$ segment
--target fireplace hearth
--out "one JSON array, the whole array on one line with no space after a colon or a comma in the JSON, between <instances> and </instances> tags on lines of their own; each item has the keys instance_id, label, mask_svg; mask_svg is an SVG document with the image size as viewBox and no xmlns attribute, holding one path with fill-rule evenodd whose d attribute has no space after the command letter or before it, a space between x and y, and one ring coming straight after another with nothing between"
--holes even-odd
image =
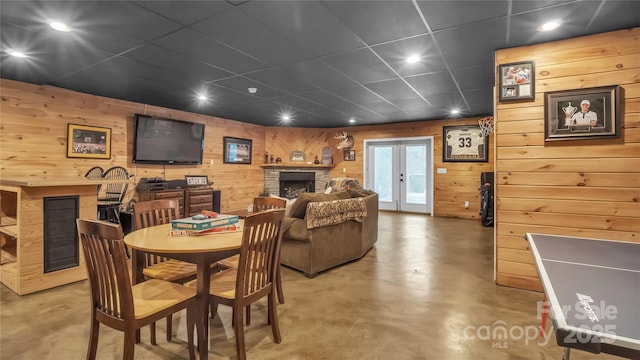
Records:
<instances>
[{"instance_id":1,"label":"fireplace hearth","mask_svg":"<svg viewBox=\"0 0 640 360\"><path fill-rule=\"evenodd\" d=\"M279 184L280 196L289 199L294 199L304 192L315 192L315 172L279 172Z\"/></svg>"}]
</instances>

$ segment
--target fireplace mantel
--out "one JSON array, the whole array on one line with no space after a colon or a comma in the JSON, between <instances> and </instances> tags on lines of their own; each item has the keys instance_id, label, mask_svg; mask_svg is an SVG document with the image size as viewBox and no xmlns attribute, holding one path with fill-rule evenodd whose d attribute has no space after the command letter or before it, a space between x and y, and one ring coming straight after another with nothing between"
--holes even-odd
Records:
<instances>
[{"instance_id":1,"label":"fireplace mantel","mask_svg":"<svg viewBox=\"0 0 640 360\"><path fill-rule=\"evenodd\" d=\"M289 164L285 165L281 164L264 164L259 166L264 169L268 168L285 169L319 169L317 168L324 169L331 169L335 167L335 165L331 164L332 165L320 164L312 164L314 165L306 164L293 165Z\"/></svg>"}]
</instances>

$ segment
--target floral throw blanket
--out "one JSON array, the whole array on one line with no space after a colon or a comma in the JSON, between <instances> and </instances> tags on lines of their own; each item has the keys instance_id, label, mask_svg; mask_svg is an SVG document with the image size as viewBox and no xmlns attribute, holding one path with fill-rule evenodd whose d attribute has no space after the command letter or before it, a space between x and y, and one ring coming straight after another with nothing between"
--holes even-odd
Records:
<instances>
[{"instance_id":1,"label":"floral throw blanket","mask_svg":"<svg viewBox=\"0 0 640 360\"><path fill-rule=\"evenodd\" d=\"M363 218L367 216L366 204L363 198L346 199L320 202L310 202L307 206L306 217L307 229L311 229L328 225L338 224L348 220L353 220L362 222Z\"/></svg>"}]
</instances>

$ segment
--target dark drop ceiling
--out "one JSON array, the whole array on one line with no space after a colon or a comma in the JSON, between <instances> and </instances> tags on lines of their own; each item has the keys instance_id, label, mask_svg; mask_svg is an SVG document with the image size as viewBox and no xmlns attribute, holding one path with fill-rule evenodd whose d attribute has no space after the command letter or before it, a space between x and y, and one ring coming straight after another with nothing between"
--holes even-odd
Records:
<instances>
[{"instance_id":1,"label":"dark drop ceiling","mask_svg":"<svg viewBox=\"0 0 640 360\"><path fill-rule=\"evenodd\" d=\"M59 87L81 92L270 126L327 127L347 126L350 118L358 125L491 115L493 111L494 50L640 26L640 1L603 0L599 1L521 1L511 0L489 1L365 1L240 1L1 1L0 5L1 23L0 75L4 78ZM562 27L550 32L539 32L535 30L544 21L562 19ZM64 22L73 29L69 32L58 32L47 26L50 21ZM18 59L7 54L10 49L23 52L28 57ZM419 55L419 61L412 64L405 62L408 55ZM282 121L284 113L291 117L289 124ZM460 115L450 115L452 109L460 109ZM202 93L208 100L197 100ZM258 88L251 94L247 88Z\"/></svg>"}]
</instances>

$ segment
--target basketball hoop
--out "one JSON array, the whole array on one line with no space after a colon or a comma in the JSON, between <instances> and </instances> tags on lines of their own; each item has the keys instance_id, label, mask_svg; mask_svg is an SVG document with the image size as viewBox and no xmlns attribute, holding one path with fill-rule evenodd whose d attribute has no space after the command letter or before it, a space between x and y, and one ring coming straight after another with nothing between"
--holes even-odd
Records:
<instances>
[{"instance_id":1,"label":"basketball hoop","mask_svg":"<svg viewBox=\"0 0 640 360\"><path fill-rule=\"evenodd\" d=\"M488 136L494 132L494 126L493 117L486 117L478 120L478 123L482 132L483 136Z\"/></svg>"}]
</instances>

